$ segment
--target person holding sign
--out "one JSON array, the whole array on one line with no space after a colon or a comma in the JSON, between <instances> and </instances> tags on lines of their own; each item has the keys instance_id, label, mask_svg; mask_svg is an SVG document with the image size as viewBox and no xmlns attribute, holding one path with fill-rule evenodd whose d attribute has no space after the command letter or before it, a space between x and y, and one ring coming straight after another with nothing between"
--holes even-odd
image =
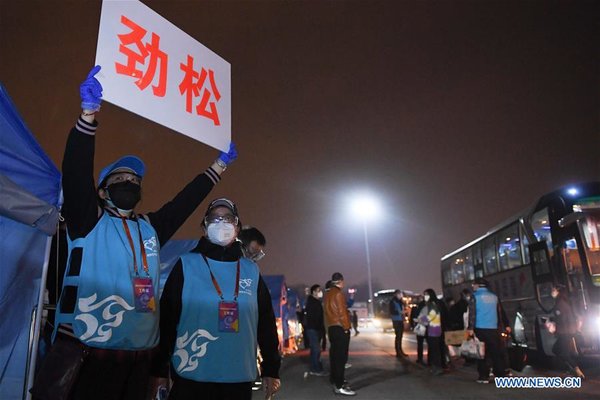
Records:
<instances>
[{"instance_id":1,"label":"person holding sign","mask_svg":"<svg viewBox=\"0 0 600 400\"><path fill-rule=\"evenodd\" d=\"M201 398L205 400L252 399L252 384L256 377L256 351L259 344L263 360L261 366L264 387L268 400L280 387L279 373L280 361L276 323L269 292L254 261L243 256L242 243L237 238L242 227L236 205L228 199L221 198L213 201L206 211L203 223L205 234L193 251L180 257L169 276L161 298L161 334L159 363L160 375L165 376L170 361L173 383L169 398L180 400Z\"/></svg>"},{"instance_id":2,"label":"person holding sign","mask_svg":"<svg viewBox=\"0 0 600 400\"><path fill-rule=\"evenodd\" d=\"M220 154L219 158L205 171L197 176L169 202L157 211L146 214L137 214L135 208L141 199L141 188L146 166L137 156L125 156L103 168L95 186L93 175L95 135L98 124L94 117L99 110L102 98L102 87L95 77L101 66L95 66L80 87L83 112L69 135L62 165L63 178L64 204L62 213L66 220L68 234L69 258L56 318L55 331L56 340L76 340L85 346L85 360L73 385L70 399L145 399L150 382L150 369L159 339L159 249L177 230L193 212L218 182L222 173L238 156L232 143L229 152Z\"/></svg>"}]
</instances>

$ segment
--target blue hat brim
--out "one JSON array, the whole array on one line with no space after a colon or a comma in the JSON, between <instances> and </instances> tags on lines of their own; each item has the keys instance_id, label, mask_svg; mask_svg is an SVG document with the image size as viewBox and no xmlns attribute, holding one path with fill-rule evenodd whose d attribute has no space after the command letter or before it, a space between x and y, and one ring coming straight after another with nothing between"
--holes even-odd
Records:
<instances>
[{"instance_id":1,"label":"blue hat brim","mask_svg":"<svg viewBox=\"0 0 600 400\"><path fill-rule=\"evenodd\" d=\"M128 155L121 158L110 164L102 169L99 176L98 181L98 186L100 187L107 177L116 171L121 169L125 171L128 170L134 173L141 178L143 178L145 173L145 165L143 161L138 157L132 155Z\"/></svg>"}]
</instances>

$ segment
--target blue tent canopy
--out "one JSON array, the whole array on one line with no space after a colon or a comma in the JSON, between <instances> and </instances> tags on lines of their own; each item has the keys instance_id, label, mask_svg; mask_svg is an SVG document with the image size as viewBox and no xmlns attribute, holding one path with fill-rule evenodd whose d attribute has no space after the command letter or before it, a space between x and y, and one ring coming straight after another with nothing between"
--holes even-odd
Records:
<instances>
[{"instance_id":1,"label":"blue tent canopy","mask_svg":"<svg viewBox=\"0 0 600 400\"><path fill-rule=\"evenodd\" d=\"M37 336L30 338L32 311L42 303L41 290L45 285L49 248L51 241L50 235L56 230L61 199L61 177L59 172L41 148L22 120L4 87L0 83L0 258L2 262L0 268L0 360L0 399L21 399L31 376L27 377L29 345L34 353L37 346ZM34 334L39 332L41 313L36 314Z\"/></svg>"}]
</instances>

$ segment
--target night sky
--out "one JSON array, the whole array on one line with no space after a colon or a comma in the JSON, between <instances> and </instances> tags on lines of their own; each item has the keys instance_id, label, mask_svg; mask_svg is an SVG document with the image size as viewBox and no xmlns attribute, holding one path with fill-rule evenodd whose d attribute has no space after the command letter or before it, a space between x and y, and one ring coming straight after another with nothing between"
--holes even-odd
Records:
<instances>
[{"instance_id":1,"label":"night sky","mask_svg":"<svg viewBox=\"0 0 600 400\"><path fill-rule=\"evenodd\" d=\"M600 179L599 3L574 1L480 2L262 1L170 1L143 2L232 64L233 137L241 155L209 198L225 196L237 202L243 223L257 226L267 237L267 255L261 262L262 274L285 274L290 286L325 282L335 270L344 273L348 285L359 287L358 300L366 299L366 262L362 226L348 212L347 199L356 191L369 190L382 201L382 219L368 224L374 289L399 288L421 291L427 287L440 288L440 258L533 203L540 196L561 186ZM67 136L80 111L78 87L94 63L101 1L18 1L0 0L0 77L31 131L59 168ZM135 153L145 160L144 199L138 211L157 209L218 156L217 150L104 102L96 144L96 171L122 154ZM205 202L175 236L179 238L198 238Z\"/></svg>"}]
</instances>

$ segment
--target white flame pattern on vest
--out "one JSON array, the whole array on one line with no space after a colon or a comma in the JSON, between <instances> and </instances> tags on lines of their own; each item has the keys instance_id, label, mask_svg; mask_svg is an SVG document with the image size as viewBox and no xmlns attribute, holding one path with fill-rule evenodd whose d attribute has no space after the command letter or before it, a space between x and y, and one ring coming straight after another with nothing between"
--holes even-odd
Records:
<instances>
[{"instance_id":1,"label":"white flame pattern on vest","mask_svg":"<svg viewBox=\"0 0 600 400\"><path fill-rule=\"evenodd\" d=\"M106 342L112 337L112 328L120 326L123 321L123 314L127 311L134 310L134 307L129 305L122 297L116 295L112 295L94 304L98 295L95 292L92 296L79 299L78 304L78 308L83 313L75 317L76 320L80 320L86 324L86 331L79 339L83 341L92 342ZM102 311L102 316L105 321L110 321L99 326L99 322L93 314L85 314L93 311L101 307L109 303ZM112 314L110 309L113 305L118 305L124 309ZM93 337L96 333L97 337Z\"/></svg>"},{"instance_id":2,"label":"white flame pattern on vest","mask_svg":"<svg viewBox=\"0 0 600 400\"><path fill-rule=\"evenodd\" d=\"M203 329L197 329L189 339L187 330L182 336L177 338L176 343L177 350L174 352L174 356L177 356L182 360L177 367L177 372L186 372L195 370L198 366L198 358L203 357L206 353L209 342L217 340L219 338L213 336L207 331ZM188 351L184 348L192 341L191 347L192 355L190 358ZM209 340L201 344L197 343L201 338L205 338Z\"/></svg>"}]
</instances>

